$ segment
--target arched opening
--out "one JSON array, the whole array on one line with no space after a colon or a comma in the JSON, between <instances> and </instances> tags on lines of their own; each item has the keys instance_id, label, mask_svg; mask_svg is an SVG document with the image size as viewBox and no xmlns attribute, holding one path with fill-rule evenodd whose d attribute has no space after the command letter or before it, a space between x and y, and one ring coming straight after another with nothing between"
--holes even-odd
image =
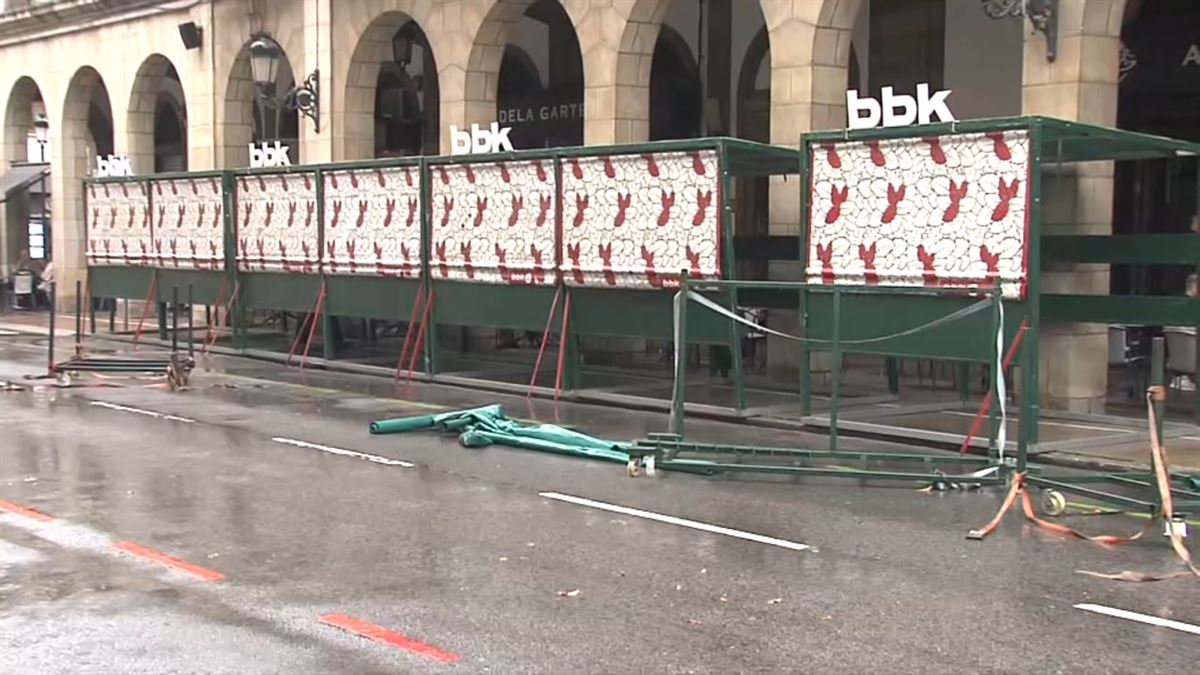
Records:
<instances>
[{"instance_id":1,"label":"arched opening","mask_svg":"<svg viewBox=\"0 0 1200 675\"><path fill-rule=\"evenodd\" d=\"M83 242L85 229L82 179L93 173L97 155L107 156L114 153L113 112L108 91L103 79L95 69L85 66L76 71L69 82L63 106L60 142L55 151L61 172L53 184L61 194L54 197L53 226L51 235L52 255L61 306L72 307L75 301L73 297L74 281L82 277L85 267Z\"/></svg>"},{"instance_id":2,"label":"arched opening","mask_svg":"<svg viewBox=\"0 0 1200 675\"><path fill-rule=\"evenodd\" d=\"M703 117L703 87L698 65L690 47L678 31L667 25L661 25L653 54L650 78L650 140L676 139L703 136L701 125Z\"/></svg>"},{"instance_id":3,"label":"arched opening","mask_svg":"<svg viewBox=\"0 0 1200 675\"><path fill-rule=\"evenodd\" d=\"M154 54L143 61L135 77L128 112L128 142L130 161L136 173L175 171L186 171L188 166L187 151L187 106L179 76L173 64L165 56Z\"/></svg>"},{"instance_id":4,"label":"arched opening","mask_svg":"<svg viewBox=\"0 0 1200 675\"><path fill-rule=\"evenodd\" d=\"M520 19L513 23L503 53L498 71L495 118L502 127L512 127L509 137L515 149L581 145L583 141L583 64L578 39L569 16L557 0L537 0L526 8Z\"/></svg>"},{"instance_id":5,"label":"arched opening","mask_svg":"<svg viewBox=\"0 0 1200 675\"><path fill-rule=\"evenodd\" d=\"M770 49L768 31L764 25L748 45L737 80L737 137L764 143L770 143ZM766 237L769 233L769 181L767 177L741 178L738 183L735 226L740 237ZM739 260L737 273L741 278L766 279L769 271L767 260Z\"/></svg>"},{"instance_id":6,"label":"arched opening","mask_svg":"<svg viewBox=\"0 0 1200 675\"><path fill-rule=\"evenodd\" d=\"M28 271L36 281L50 255L49 226L50 207L48 166L28 166L33 165L47 165L50 159L49 128L45 104L39 87L31 77L20 77L14 85L6 102L4 119L3 156L7 161L0 172L18 171L17 184L6 194L0 195L0 279L7 281L17 271ZM38 306L35 295L27 294L15 299L19 307L33 308Z\"/></svg>"},{"instance_id":7,"label":"arched opening","mask_svg":"<svg viewBox=\"0 0 1200 675\"><path fill-rule=\"evenodd\" d=\"M249 145L267 142L286 146L289 160L293 164L301 162L299 140L299 112L271 104L271 100L295 86L294 72L286 51L280 46L280 55L275 80L262 87L254 81L249 54L250 41L246 41L234 61L226 85L222 140L222 165L226 168L239 168L249 166Z\"/></svg>"},{"instance_id":8,"label":"arched opening","mask_svg":"<svg viewBox=\"0 0 1200 675\"><path fill-rule=\"evenodd\" d=\"M1122 25L1117 114L1117 125L1123 129L1196 141L1200 140L1200 4L1186 0L1128 0ZM1182 234L1199 225L1193 219L1197 217L1198 160L1194 157L1179 157L1174 159L1115 163L1113 234ZM1113 265L1109 284L1114 294L1148 294L1181 295L1188 275L1196 270L1194 266L1143 266Z\"/></svg>"},{"instance_id":9,"label":"arched opening","mask_svg":"<svg viewBox=\"0 0 1200 675\"><path fill-rule=\"evenodd\" d=\"M3 155L9 163L48 161L49 155L39 156L40 151L49 152L49 147L44 144L40 147L34 140L34 120L46 117L46 110L40 89L34 80L26 75L17 80L9 94L6 105L4 120L4 150Z\"/></svg>"},{"instance_id":10,"label":"arched opening","mask_svg":"<svg viewBox=\"0 0 1200 675\"><path fill-rule=\"evenodd\" d=\"M353 53L347 78L341 159L356 159L437 154L439 147L439 91L436 61L427 37L420 25L403 12L387 12L375 18L363 33Z\"/></svg>"}]
</instances>

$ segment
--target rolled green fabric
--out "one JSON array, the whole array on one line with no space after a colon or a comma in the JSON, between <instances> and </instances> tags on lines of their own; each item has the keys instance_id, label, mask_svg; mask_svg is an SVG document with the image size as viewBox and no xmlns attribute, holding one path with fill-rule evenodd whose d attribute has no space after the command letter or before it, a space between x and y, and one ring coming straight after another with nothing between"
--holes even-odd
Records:
<instances>
[{"instance_id":1,"label":"rolled green fabric","mask_svg":"<svg viewBox=\"0 0 1200 675\"><path fill-rule=\"evenodd\" d=\"M505 419L503 408L497 404L477 408L426 415L380 420L375 421L370 424L370 434L377 434L397 433L430 428L462 418L469 419L473 416L481 416L498 419Z\"/></svg>"},{"instance_id":2,"label":"rolled green fabric","mask_svg":"<svg viewBox=\"0 0 1200 675\"><path fill-rule=\"evenodd\" d=\"M370 434L384 434L404 432L413 430L424 429L433 427L436 423L433 415L424 415L411 417L388 419L375 421L370 424Z\"/></svg>"}]
</instances>

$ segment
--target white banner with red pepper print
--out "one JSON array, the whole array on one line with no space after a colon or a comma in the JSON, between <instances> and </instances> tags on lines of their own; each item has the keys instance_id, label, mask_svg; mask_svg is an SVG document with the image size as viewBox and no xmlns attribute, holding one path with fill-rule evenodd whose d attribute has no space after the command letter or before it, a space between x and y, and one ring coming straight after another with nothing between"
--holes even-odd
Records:
<instances>
[{"instance_id":1,"label":"white banner with red pepper print","mask_svg":"<svg viewBox=\"0 0 1200 675\"><path fill-rule=\"evenodd\" d=\"M562 231L564 281L569 285L632 288L661 288L678 286L681 270L687 269L692 278L716 279L721 277L722 234L721 177L717 152L709 150L564 159L562 169L563 218Z\"/></svg>"},{"instance_id":2,"label":"white banner with red pepper print","mask_svg":"<svg viewBox=\"0 0 1200 675\"><path fill-rule=\"evenodd\" d=\"M1025 130L874 141L827 143L811 146L811 186L806 270L808 283L863 285L948 287L988 287L1001 283L1004 297L1023 298L1027 278L1026 255L1028 228L1029 135Z\"/></svg>"},{"instance_id":3,"label":"white banner with red pepper print","mask_svg":"<svg viewBox=\"0 0 1200 675\"><path fill-rule=\"evenodd\" d=\"M554 165L550 160L431 166L432 227L430 268L433 278L484 283L522 285L551 285L555 283L555 258Z\"/></svg>"},{"instance_id":4,"label":"white banner with red pepper print","mask_svg":"<svg viewBox=\"0 0 1200 675\"><path fill-rule=\"evenodd\" d=\"M280 272L300 274L314 274L319 272L318 227L315 196L315 174L308 172L265 174L237 176L237 228L236 233L238 270L246 272Z\"/></svg>"},{"instance_id":5,"label":"white banner with red pepper print","mask_svg":"<svg viewBox=\"0 0 1200 675\"><path fill-rule=\"evenodd\" d=\"M151 180L153 231L153 263L156 267L207 270L222 270L224 266L224 230L222 185L220 177Z\"/></svg>"},{"instance_id":6,"label":"white banner with red pepper print","mask_svg":"<svg viewBox=\"0 0 1200 675\"><path fill-rule=\"evenodd\" d=\"M325 223L323 257L326 273L337 274L416 278L420 275L421 250L420 181L419 168L414 166L331 171L324 172L324 217Z\"/></svg>"},{"instance_id":7,"label":"white banner with red pepper print","mask_svg":"<svg viewBox=\"0 0 1200 675\"><path fill-rule=\"evenodd\" d=\"M88 264L95 266L148 266L153 264L151 231L145 182L93 183L87 185L86 240L85 253Z\"/></svg>"}]
</instances>

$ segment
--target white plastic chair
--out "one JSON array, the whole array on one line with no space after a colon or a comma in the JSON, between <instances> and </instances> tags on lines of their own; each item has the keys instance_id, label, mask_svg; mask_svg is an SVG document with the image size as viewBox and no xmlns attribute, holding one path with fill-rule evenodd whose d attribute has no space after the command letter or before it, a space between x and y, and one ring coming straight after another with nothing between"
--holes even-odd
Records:
<instances>
[{"instance_id":1,"label":"white plastic chair","mask_svg":"<svg viewBox=\"0 0 1200 675\"><path fill-rule=\"evenodd\" d=\"M1186 375L1191 376L1194 383L1196 374L1196 329L1183 327L1168 327L1164 329L1168 357L1167 370L1170 374L1173 382L1179 380L1180 376Z\"/></svg>"}]
</instances>

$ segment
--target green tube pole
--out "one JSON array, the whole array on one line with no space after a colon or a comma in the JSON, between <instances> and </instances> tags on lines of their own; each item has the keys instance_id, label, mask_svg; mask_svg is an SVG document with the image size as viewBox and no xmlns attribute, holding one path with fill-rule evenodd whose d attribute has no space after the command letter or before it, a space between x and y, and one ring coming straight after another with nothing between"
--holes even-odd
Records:
<instances>
[{"instance_id":1,"label":"green tube pole","mask_svg":"<svg viewBox=\"0 0 1200 675\"><path fill-rule=\"evenodd\" d=\"M840 316L841 292L835 285L832 290L832 333L831 340L832 344L831 355L831 395L829 445L829 451L836 451L838 444L838 417L840 401L841 357L840 334Z\"/></svg>"},{"instance_id":2,"label":"green tube pole","mask_svg":"<svg viewBox=\"0 0 1200 675\"><path fill-rule=\"evenodd\" d=\"M1000 326L1000 297L998 291L993 292L991 332L989 339L990 348L989 370L991 374L990 382L994 400L989 409L989 456L998 456L1003 453L1003 449L998 447L997 443L999 426L999 407L1005 403L1000 398L1001 394L1000 385L1003 372L999 366L998 361L1002 356L994 337Z\"/></svg>"},{"instance_id":3,"label":"green tube pole","mask_svg":"<svg viewBox=\"0 0 1200 675\"><path fill-rule=\"evenodd\" d=\"M675 362L674 383L669 431L681 437L684 433L684 427L687 357L687 316L689 285L688 270L683 270L680 276L680 289L675 302L675 312L676 320L674 340L674 356Z\"/></svg>"},{"instance_id":4,"label":"green tube pole","mask_svg":"<svg viewBox=\"0 0 1200 675\"><path fill-rule=\"evenodd\" d=\"M1165 390L1165 337L1157 336L1152 339L1150 385L1155 392ZM1160 397L1155 396L1152 401L1155 417L1155 425L1158 436L1162 440L1165 409L1164 400Z\"/></svg>"}]
</instances>

